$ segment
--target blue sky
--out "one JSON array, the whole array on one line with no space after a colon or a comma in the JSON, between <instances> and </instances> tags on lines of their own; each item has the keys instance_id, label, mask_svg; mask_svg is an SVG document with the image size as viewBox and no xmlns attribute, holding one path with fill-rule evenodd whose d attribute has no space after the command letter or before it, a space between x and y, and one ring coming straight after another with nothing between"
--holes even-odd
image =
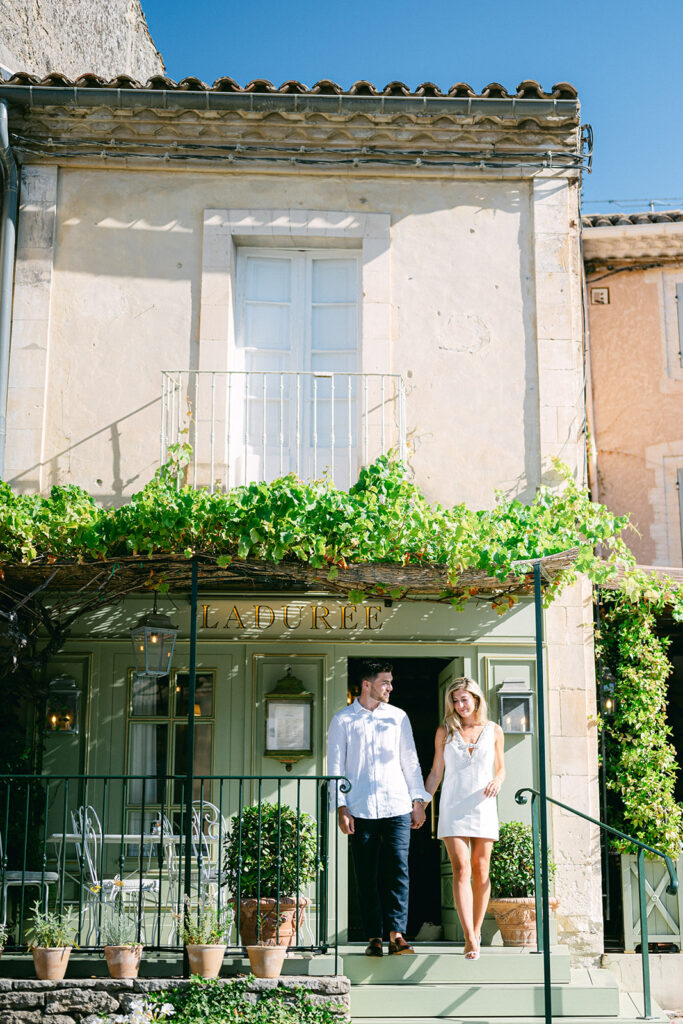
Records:
<instances>
[{"instance_id":1,"label":"blue sky","mask_svg":"<svg viewBox=\"0 0 683 1024\"><path fill-rule=\"evenodd\" d=\"M225 74L244 84L257 76L279 84L294 77L311 86L319 78L331 78L346 87L357 79L368 79L380 87L397 78L413 87L429 79L445 90L456 81L466 81L478 92L490 81L498 81L511 91L525 78L537 79L547 91L557 81L570 81L580 92L583 120L592 124L595 134L594 171L584 181L585 211L648 208L644 200L657 200L657 208L683 207L683 118L681 112L681 37L683 5L680 0L575 0L569 3L502 0L418 3L401 0L351 0L335 4L309 0L245 2L208 0L192 5L183 0L141 0L151 33L173 79L195 74L208 83ZM642 201L608 206L605 199Z\"/></svg>"}]
</instances>

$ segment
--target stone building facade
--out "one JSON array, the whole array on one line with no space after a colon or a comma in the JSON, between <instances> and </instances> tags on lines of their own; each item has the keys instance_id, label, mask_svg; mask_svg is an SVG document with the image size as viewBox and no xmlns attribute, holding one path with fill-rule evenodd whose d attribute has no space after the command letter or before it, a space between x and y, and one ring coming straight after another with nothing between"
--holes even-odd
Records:
<instances>
[{"instance_id":1,"label":"stone building facade","mask_svg":"<svg viewBox=\"0 0 683 1024\"><path fill-rule=\"evenodd\" d=\"M583 217L590 338L590 366L594 448L594 489L598 498L619 514L630 513L635 529L628 542L641 564L672 567L683 567L683 215L679 210L629 215L594 215Z\"/></svg>"},{"instance_id":2,"label":"stone building facade","mask_svg":"<svg viewBox=\"0 0 683 1024\"><path fill-rule=\"evenodd\" d=\"M310 384L308 417L317 399L337 410L330 451L345 444L341 475L362 456L349 411L379 431L378 410L388 409L383 447L403 446L416 483L435 501L490 508L499 489L529 501L540 484L561 485L551 459L560 457L584 484L586 459L579 202L582 149L577 92L563 83L549 92L525 81L512 96L495 83L479 94L460 82L446 96L428 82L413 92L397 81L380 90L364 81L345 91L333 82L238 85L226 77L208 89L194 78L148 90L115 80L116 104L102 88L62 86L56 81L39 89L17 75L0 93L8 102L21 183L8 410L7 479L19 490L44 493L54 483L78 483L104 502L121 502L151 478L167 443L177 439L189 403L197 483L222 486L267 473L272 448L286 468L299 469L284 441L284 372ZM439 714L439 673L472 674L486 687L494 715L505 680L536 687L533 608L527 601L502 619L474 605L459 616L437 605L425 609L399 603L390 610L368 613L357 629L323 636L309 626L287 636L267 619L236 634L229 607L218 628L200 628L201 664L216 671L231 742L215 747L214 772L273 772L264 755L260 701L292 657L323 708L313 757L298 766L305 775L324 771L325 722L346 701L349 663L361 653L430 663L431 742ZM553 795L599 818L591 594L579 583L547 612L549 768ZM106 644L86 632L72 634L62 662L87 691L92 741L82 736L72 761L98 773L126 770L126 690L131 654L124 628L137 606L112 620ZM578 954L592 956L603 949L599 843L592 827L563 813L552 815L561 933ZM531 736L509 746L512 783L500 804L504 818L524 816L513 798L515 785L533 784L536 770ZM251 375L259 387L237 414L238 382ZM326 297L341 313L314 339ZM287 595L272 593L270 607L280 617ZM329 294L322 288L330 260L337 269ZM249 408L258 410L258 432L250 434ZM279 376L278 393L266 390L269 372ZM304 464L316 446L308 434ZM455 913L444 901L444 922Z\"/></svg>"},{"instance_id":3,"label":"stone building facade","mask_svg":"<svg viewBox=\"0 0 683 1024\"><path fill-rule=\"evenodd\" d=\"M89 0L69 0L68 4L57 1L36 3L32 0L13 0L3 5L2 26L0 33L0 69L5 77L19 71L29 72L41 78L50 73L58 73L75 79L86 66L89 71L105 78L126 74L143 81L155 75L164 73L164 62L150 35L142 8L139 0L111 0L105 4Z\"/></svg>"}]
</instances>

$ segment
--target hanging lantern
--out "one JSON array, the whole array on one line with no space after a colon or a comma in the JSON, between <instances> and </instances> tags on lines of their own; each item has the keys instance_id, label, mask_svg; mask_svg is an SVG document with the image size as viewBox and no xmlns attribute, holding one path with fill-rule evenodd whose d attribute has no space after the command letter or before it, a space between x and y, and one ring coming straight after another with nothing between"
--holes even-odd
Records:
<instances>
[{"instance_id":1,"label":"hanging lantern","mask_svg":"<svg viewBox=\"0 0 683 1024\"><path fill-rule=\"evenodd\" d=\"M137 675L160 676L168 674L170 670L176 638L178 633L178 627L172 625L169 616L157 613L157 596L155 592L153 611L142 618L136 627L131 630L131 637L135 669Z\"/></svg>"}]
</instances>

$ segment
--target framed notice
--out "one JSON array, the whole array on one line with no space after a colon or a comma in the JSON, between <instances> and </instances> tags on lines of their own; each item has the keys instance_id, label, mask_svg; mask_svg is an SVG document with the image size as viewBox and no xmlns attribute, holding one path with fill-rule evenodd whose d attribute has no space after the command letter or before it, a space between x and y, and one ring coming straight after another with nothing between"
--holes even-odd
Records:
<instances>
[{"instance_id":1,"label":"framed notice","mask_svg":"<svg viewBox=\"0 0 683 1024\"><path fill-rule=\"evenodd\" d=\"M305 690L302 683L290 674L276 684L276 688L265 696L265 755L279 759L291 767L291 763L302 757L313 756L312 729L313 695Z\"/></svg>"}]
</instances>

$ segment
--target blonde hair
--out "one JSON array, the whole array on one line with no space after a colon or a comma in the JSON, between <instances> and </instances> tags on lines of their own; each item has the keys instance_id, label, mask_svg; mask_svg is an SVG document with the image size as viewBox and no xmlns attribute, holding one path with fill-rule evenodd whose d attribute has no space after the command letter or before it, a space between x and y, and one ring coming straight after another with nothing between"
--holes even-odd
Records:
<instances>
[{"instance_id":1,"label":"blonde hair","mask_svg":"<svg viewBox=\"0 0 683 1024\"><path fill-rule=\"evenodd\" d=\"M476 705L474 719L477 724L484 724L489 720L486 700L480 687L474 680L468 677L459 677L452 680L445 693L444 702L444 717L443 724L447 733L447 740L451 738L456 732L462 730L462 719L453 706L452 696L456 691L465 690L473 696Z\"/></svg>"}]
</instances>

